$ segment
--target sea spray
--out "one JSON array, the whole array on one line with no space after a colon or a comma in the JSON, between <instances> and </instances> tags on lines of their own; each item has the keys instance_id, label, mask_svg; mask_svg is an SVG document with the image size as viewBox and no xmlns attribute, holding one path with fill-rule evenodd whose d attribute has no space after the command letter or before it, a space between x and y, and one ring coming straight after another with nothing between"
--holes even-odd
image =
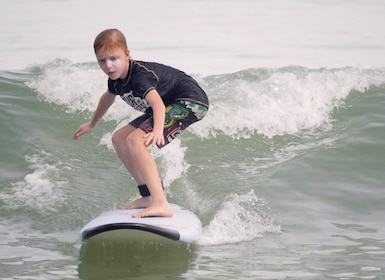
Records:
<instances>
[{"instance_id":1,"label":"sea spray","mask_svg":"<svg viewBox=\"0 0 385 280\"><path fill-rule=\"evenodd\" d=\"M241 195L230 195L222 205L219 211L215 215L209 225L204 228L203 235L199 242L200 245L215 245L229 243L235 243L252 240L259 237L262 237L264 233L280 233L280 226L274 223L263 211L264 203L263 199L257 197L252 190L251 192Z\"/></svg>"},{"instance_id":2,"label":"sea spray","mask_svg":"<svg viewBox=\"0 0 385 280\"><path fill-rule=\"evenodd\" d=\"M385 81L385 70L369 70L353 68L329 69L309 69L301 67L287 67L276 69L250 69L235 73L205 77L204 81L210 97L211 107L207 119L203 120L199 128L199 133L206 137L215 137L219 134L224 134L237 139L251 137L257 134L270 138L275 136L292 135L304 130L309 131L315 129L329 129L332 121L331 115L333 111L344 106L345 99L354 91L365 92L370 85L382 85Z\"/></svg>"},{"instance_id":3,"label":"sea spray","mask_svg":"<svg viewBox=\"0 0 385 280\"><path fill-rule=\"evenodd\" d=\"M62 204L66 201L62 188L66 185L65 181L60 179L60 169L63 168L63 163L54 159L52 154L42 151L40 153L26 156L25 159L29 164L29 168L31 169L31 173L27 174L22 181L13 183L7 188L0 193L0 198L5 204L7 208L15 209L21 207L26 207L46 213L46 211L52 212L58 210L58 206Z\"/></svg>"}]
</instances>

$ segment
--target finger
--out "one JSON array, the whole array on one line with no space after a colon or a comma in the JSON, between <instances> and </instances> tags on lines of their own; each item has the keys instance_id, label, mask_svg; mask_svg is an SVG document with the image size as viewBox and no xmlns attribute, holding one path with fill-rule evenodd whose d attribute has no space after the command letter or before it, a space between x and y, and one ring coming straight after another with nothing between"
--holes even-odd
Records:
<instances>
[{"instance_id":1,"label":"finger","mask_svg":"<svg viewBox=\"0 0 385 280\"><path fill-rule=\"evenodd\" d=\"M159 145L162 146L165 144L165 140L164 137L161 137L160 141L161 140Z\"/></svg>"},{"instance_id":2,"label":"finger","mask_svg":"<svg viewBox=\"0 0 385 280\"><path fill-rule=\"evenodd\" d=\"M152 138L150 133L149 133L145 135L144 136L145 140L146 139L144 143L146 147L147 146L148 147L151 143L152 142Z\"/></svg>"},{"instance_id":3,"label":"finger","mask_svg":"<svg viewBox=\"0 0 385 280\"><path fill-rule=\"evenodd\" d=\"M156 143L158 145L162 144L161 143L161 139L162 141L161 136L160 138L157 134Z\"/></svg>"},{"instance_id":4,"label":"finger","mask_svg":"<svg viewBox=\"0 0 385 280\"><path fill-rule=\"evenodd\" d=\"M80 136L84 134L86 132L82 129L80 128L76 131L75 132L73 138L75 140L77 140Z\"/></svg>"},{"instance_id":5,"label":"finger","mask_svg":"<svg viewBox=\"0 0 385 280\"><path fill-rule=\"evenodd\" d=\"M73 137L74 140L77 140L79 137L80 136L83 134L79 132L77 133L75 133Z\"/></svg>"},{"instance_id":6,"label":"finger","mask_svg":"<svg viewBox=\"0 0 385 280\"><path fill-rule=\"evenodd\" d=\"M79 136L79 134L78 130L76 131L75 132L73 136L73 140L77 140Z\"/></svg>"}]
</instances>

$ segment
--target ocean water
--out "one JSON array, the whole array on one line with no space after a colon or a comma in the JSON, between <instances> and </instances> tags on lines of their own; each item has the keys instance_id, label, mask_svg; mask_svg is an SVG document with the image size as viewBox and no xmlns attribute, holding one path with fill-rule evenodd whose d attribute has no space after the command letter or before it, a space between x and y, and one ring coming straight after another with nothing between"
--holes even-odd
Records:
<instances>
[{"instance_id":1,"label":"ocean water","mask_svg":"<svg viewBox=\"0 0 385 280\"><path fill-rule=\"evenodd\" d=\"M318 279L385 279L385 153L385 36L385 2L373 0L271 1L189 0L101 1L49 0L26 1L5 0L0 3L0 258L0 279ZM134 58L162 62L182 69L196 78L209 95L211 107L207 118L192 126L166 148L151 150L159 166L169 201L182 205L196 213L203 222L203 234L198 243L188 246L181 244L132 244L117 240L81 243L78 236L80 228L99 213L113 208L137 196L135 184L114 153L110 138L113 131L138 114L118 100L93 132L74 142L71 136L78 126L90 118L106 85L107 79L95 61L92 49L93 39L102 29L119 27L126 35Z\"/></svg>"}]
</instances>

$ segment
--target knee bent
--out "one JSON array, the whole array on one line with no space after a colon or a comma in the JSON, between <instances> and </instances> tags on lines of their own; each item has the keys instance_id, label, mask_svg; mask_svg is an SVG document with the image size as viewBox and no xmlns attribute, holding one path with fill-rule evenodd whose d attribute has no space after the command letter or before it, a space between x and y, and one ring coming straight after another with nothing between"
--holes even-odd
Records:
<instances>
[{"instance_id":1,"label":"knee bent","mask_svg":"<svg viewBox=\"0 0 385 280\"><path fill-rule=\"evenodd\" d=\"M138 145L142 145L144 144L144 140L142 136L140 134L134 133L128 133L130 134L123 133L119 130L115 132L114 132L111 138L112 143L114 147L120 146L121 145L125 145L129 147L134 147Z\"/></svg>"},{"instance_id":2,"label":"knee bent","mask_svg":"<svg viewBox=\"0 0 385 280\"><path fill-rule=\"evenodd\" d=\"M125 138L123 134L118 131L117 131L115 132L114 132L111 138L112 143L114 147L118 146L119 145L125 141Z\"/></svg>"},{"instance_id":3,"label":"knee bent","mask_svg":"<svg viewBox=\"0 0 385 280\"><path fill-rule=\"evenodd\" d=\"M126 143L128 147L134 147L138 145L144 145L144 139L141 137L137 137L139 136L134 133L130 134L126 137L125 142Z\"/></svg>"}]
</instances>

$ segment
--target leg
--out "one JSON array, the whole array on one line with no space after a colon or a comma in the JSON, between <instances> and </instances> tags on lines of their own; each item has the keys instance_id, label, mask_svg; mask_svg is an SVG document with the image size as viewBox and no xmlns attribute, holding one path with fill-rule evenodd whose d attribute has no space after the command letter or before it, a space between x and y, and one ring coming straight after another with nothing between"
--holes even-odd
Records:
<instances>
[{"instance_id":1,"label":"leg","mask_svg":"<svg viewBox=\"0 0 385 280\"><path fill-rule=\"evenodd\" d=\"M133 217L162 216L167 217L173 215L173 211L166 199L156 165L155 161L152 157L147 147L145 146L144 141L145 132L141 129L137 129L127 136L127 144L130 156L134 163L140 176L148 187L151 194L151 205L139 212L134 214Z\"/></svg>"},{"instance_id":2,"label":"leg","mask_svg":"<svg viewBox=\"0 0 385 280\"><path fill-rule=\"evenodd\" d=\"M166 199L155 162L144 143L144 137L147 131L152 131L152 117L147 115L143 115L133 121L127 126L114 133L113 138L113 144L119 156L126 167L139 185L146 184L150 192L151 196L143 197L122 206L120 208L135 208L148 207L132 216L136 217L157 216L173 216L173 211ZM167 145L171 141L182 131L191 124L203 118L208 110L208 106L189 101L181 100L166 107L166 119L164 129L165 141Z\"/></svg>"},{"instance_id":3,"label":"leg","mask_svg":"<svg viewBox=\"0 0 385 280\"><path fill-rule=\"evenodd\" d=\"M136 162L131 158L128 148L127 143L127 138L129 134L133 132L136 128L130 125L128 125L120 129L115 132L112 137L112 141L114 148L123 164L133 177L139 186L140 185L144 184L144 180L141 176L139 170L138 172L137 167L134 163ZM142 208L150 206L152 201L151 196L146 197L142 197L138 199L123 205L118 208L122 209L127 209Z\"/></svg>"},{"instance_id":4,"label":"leg","mask_svg":"<svg viewBox=\"0 0 385 280\"><path fill-rule=\"evenodd\" d=\"M134 217L157 216L172 216L173 212L166 199L163 190L155 162L144 143L144 137L145 133L140 129L136 129L134 126L129 125L114 133L113 138L113 144L121 160L139 185L143 184L147 185L151 194L151 197L143 197L122 206L121 208L133 208L148 207L143 210L135 214Z\"/></svg>"},{"instance_id":5,"label":"leg","mask_svg":"<svg viewBox=\"0 0 385 280\"><path fill-rule=\"evenodd\" d=\"M130 157L127 144L127 138L129 134L130 134L137 129L136 128L130 125L128 125L122 128L121 128L115 132L114 133L112 137L112 142L115 149L120 159L131 174L134 178L135 181L139 184L144 184L143 178L141 178L140 174L137 172L136 167Z\"/></svg>"},{"instance_id":6,"label":"leg","mask_svg":"<svg viewBox=\"0 0 385 280\"><path fill-rule=\"evenodd\" d=\"M155 162L144 143L144 137L147 131L152 130L152 118L142 119L137 129L127 136L127 142L132 159L134 159L137 167L139 167L141 179L146 183L151 194L152 204L147 208L135 214L134 217L155 216L172 216L173 214L171 207L168 204L164 194L163 189ZM204 117L207 111L208 107L204 105L194 103L194 102L182 100L166 107L166 116L164 128L165 143L166 145L171 141L182 131L191 124L199 120Z\"/></svg>"}]
</instances>

